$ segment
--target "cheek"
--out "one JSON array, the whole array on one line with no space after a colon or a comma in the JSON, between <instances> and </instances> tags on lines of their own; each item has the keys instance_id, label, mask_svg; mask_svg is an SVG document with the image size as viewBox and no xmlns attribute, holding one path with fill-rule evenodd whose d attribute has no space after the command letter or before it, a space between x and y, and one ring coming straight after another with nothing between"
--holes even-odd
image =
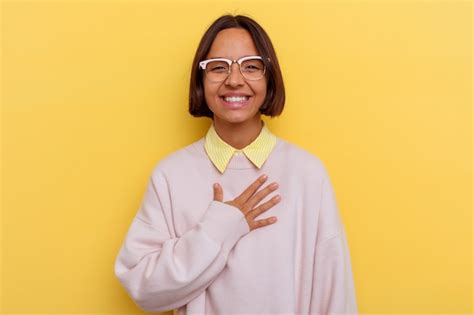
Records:
<instances>
[{"instance_id":1,"label":"cheek","mask_svg":"<svg viewBox=\"0 0 474 315\"><path fill-rule=\"evenodd\" d=\"M216 101L214 101L215 97L217 94L216 88L209 84L204 83L204 95L205 99L208 104L211 104Z\"/></svg>"},{"instance_id":2,"label":"cheek","mask_svg":"<svg viewBox=\"0 0 474 315\"><path fill-rule=\"evenodd\" d=\"M203 83L204 90L205 94L210 95L208 96L215 95L216 95L219 88L220 84L212 83L210 83L205 80Z\"/></svg>"},{"instance_id":3,"label":"cheek","mask_svg":"<svg viewBox=\"0 0 474 315\"><path fill-rule=\"evenodd\" d=\"M255 87L255 91L259 96L261 98L265 98L266 96L267 89L267 85L265 81L264 83L260 84L259 85Z\"/></svg>"}]
</instances>

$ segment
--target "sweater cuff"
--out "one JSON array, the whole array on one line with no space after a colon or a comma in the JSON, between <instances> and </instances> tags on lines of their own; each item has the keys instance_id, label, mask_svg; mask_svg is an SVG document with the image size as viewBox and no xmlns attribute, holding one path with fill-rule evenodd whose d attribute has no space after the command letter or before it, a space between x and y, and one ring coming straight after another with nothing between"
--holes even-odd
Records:
<instances>
[{"instance_id":1,"label":"sweater cuff","mask_svg":"<svg viewBox=\"0 0 474 315\"><path fill-rule=\"evenodd\" d=\"M250 231L250 229L243 213L237 208L222 202L213 200L210 204L209 208L199 224L201 229L214 240L221 245L223 249L230 251L239 239Z\"/></svg>"}]
</instances>

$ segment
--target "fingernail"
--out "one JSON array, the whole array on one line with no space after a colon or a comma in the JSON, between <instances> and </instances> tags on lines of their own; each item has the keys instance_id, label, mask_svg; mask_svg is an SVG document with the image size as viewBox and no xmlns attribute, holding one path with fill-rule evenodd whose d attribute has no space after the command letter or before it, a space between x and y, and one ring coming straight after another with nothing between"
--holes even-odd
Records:
<instances>
[{"instance_id":1,"label":"fingernail","mask_svg":"<svg viewBox=\"0 0 474 315\"><path fill-rule=\"evenodd\" d=\"M267 175L263 175L261 178L263 180L265 180L269 177Z\"/></svg>"},{"instance_id":2,"label":"fingernail","mask_svg":"<svg viewBox=\"0 0 474 315\"><path fill-rule=\"evenodd\" d=\"M218 188L218 184L216 183L214 183L213 187L216 188Z\"/></svg>"}]
</instances>

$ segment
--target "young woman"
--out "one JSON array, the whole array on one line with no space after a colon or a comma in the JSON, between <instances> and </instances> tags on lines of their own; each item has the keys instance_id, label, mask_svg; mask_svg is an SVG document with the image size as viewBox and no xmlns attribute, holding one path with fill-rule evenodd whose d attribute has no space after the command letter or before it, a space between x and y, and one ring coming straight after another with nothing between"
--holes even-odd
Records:
<instances>
[{"instance_id":1,"label":"young woman","mask_svg":"<svg viewBox=\"0 0 474 315\"><path fill-rule=\"evenodd\" d=\"M158 312L174 309L177 314L357 314L357 306L348 246L328 173L318 157L274 135L261 119L261 115L278 116L283 110L285 99L284 87L278 60L269 37L260 25L249 17L225 15L216 20L205 33L199 44L192 67L189 111L194 116L208 116L213 121L205 137L163 158L152 172L143 201L131 225L116 260L115 273L133 300L144 310Z\"/></svg>"}]
</instances>

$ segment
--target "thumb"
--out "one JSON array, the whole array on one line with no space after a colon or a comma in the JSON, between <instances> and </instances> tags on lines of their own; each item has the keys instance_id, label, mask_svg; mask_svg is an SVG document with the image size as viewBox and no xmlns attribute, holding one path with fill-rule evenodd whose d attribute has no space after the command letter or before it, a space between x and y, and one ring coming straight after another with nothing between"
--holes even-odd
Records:
<instances>
[{"instance_id":1,"label":"thumb","mask_svg":"<svg viewBox=\"0 0 474 315\"><path fill-rule=\"evenodd\" d=\"M217 183L216 182L213 186L213 198L215 201L219 201L222 202L223 200L223 194L222 187Z\"/></svg>"}]
</instances>

